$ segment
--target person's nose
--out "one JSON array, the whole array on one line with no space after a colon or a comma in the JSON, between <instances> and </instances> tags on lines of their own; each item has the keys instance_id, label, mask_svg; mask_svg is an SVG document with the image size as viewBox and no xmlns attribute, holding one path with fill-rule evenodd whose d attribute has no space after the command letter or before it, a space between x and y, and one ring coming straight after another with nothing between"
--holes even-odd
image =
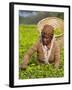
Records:
<instances>
[{"instance_id":1,"label":"person's nose","mask_svg":"<svg viewBox=\"0 0 72 90\"><path fill-rule=\"evenodd\" d=\"M47 40L45 37L44 39L45 43Z\"/></svg>"}]
</instances>

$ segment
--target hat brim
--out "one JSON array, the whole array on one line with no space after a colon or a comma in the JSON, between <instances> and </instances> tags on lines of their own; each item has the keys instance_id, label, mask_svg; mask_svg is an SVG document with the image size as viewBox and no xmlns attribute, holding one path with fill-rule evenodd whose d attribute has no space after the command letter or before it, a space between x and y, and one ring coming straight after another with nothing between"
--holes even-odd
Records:
<instances>
[{"instance_id":1,"label":"hat brim","mask_svg":"<svg viewBox=\"0 0 72 90\"><path fill-rule=\"evenodd\" d=\"M49 25L53 26L54 30L56 29L60 29L63 33L64 31L64 21L62 19L55 17L48 17L46 18L45 18L39 21L37 25L37 28L40 33L41 33L42 28L43 30L44 25L48 24Z\"/></svg>"}]
</instances>

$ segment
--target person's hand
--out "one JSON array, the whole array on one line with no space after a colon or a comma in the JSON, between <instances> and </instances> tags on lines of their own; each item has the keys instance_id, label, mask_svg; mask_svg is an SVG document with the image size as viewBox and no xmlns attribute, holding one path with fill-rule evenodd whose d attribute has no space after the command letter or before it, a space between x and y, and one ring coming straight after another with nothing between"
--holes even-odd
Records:
<instances>
[{"instance_id":1,"label":"person's hand","mask_svg":"<svg viewBox=\"0 0 72 90\"><path fill-rule=\"evenodd\" d=\"M27 65L23 64L22 63L19 67L19 69L23 70L27 68Z\"/></svg>"},{"instance_id":2,"label":"person's hand","mask_svg":"<svg viewBox=\"0 0 72 90\"><path fill-rule=\"evenodd\" d=\"M54 67L57 69L59 68L59 65L57 64L56 63Z\"/></svg>"}]
</instances>

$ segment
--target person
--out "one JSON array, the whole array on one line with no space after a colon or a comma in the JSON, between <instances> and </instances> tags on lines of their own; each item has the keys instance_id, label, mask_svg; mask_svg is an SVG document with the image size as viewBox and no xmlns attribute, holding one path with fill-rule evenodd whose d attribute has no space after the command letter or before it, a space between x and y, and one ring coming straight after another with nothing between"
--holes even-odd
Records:
<instances>
[{"instance_id":1,"label":"person","mask_svg":"<svg viewBox=\"0 0 72 90\"><path fill-rule=\"evenodd\" d=\"M28 65L29 61L31 57L34 52L37 52L37 59L39 63L51 64L54 63L54 65L57 69L59 67L60 59L60 49L57 42L55 37L54 34L54 28L50 25L44 25L43 29L41 31L41 35L39 40L26 52L23 58L23 62L20 66L21 69L26 69Z\"/></svg>"}]
</instances>

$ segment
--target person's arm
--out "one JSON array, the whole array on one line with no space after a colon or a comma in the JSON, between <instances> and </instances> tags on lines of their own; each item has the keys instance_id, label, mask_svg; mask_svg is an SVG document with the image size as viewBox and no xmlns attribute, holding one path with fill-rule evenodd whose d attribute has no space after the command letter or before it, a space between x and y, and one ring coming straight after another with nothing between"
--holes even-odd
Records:
<instances>
[{"instance_id":1,"label":"person's arm","mask_svg":"<svg viewBox=\"0 0 72 90\"><path fill-rule=\"evenodd\" d=\"M27 52L24 56L23 58L23 62L20 66L21 69L25 69L27 66L29 62L29 60L32 55L36 50L37 52L38 42L32 46Z\"/></svg>"},{"instance_id":2,"label":"person's arm","mask_svg":"<svg viewBox=\"0 0 72 90\"><path fill-rule=\"evenodd\" d=\"M54 58L55 62L55 68L58 68L60 63L60 48L57 42L55 44L55 54Z\"/></svg>"}]
</instances>

